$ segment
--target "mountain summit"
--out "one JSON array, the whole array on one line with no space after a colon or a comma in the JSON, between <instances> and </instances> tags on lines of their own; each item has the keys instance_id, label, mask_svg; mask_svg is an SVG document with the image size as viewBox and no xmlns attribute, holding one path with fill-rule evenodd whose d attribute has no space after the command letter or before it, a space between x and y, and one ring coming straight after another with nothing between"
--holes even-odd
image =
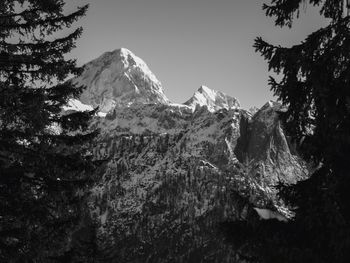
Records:
<instances>
[{"instance_id":1,"label":"mountain summit","mask_svg":"<svg viewBox=\"0 0 350 263\"><path fill-rule=\"evenodd\" d=\"M201 86L188 101L184 103L184 104L189 106L193 108L197 108L197 105L201 106L205 106L207 107L209 111L214 112L220 109L226 108L224 109L228 109L226 110L233 109L241 107L237 99L227 95L225 93L218 91L213 90L205 86Z\"/></svg>"},{"instance_id":2,"label":"mountain summit","mask_svg":"<svg viewBox=\"0 0 350 263\"><path fill-rule=\"evenodd\" d=\"M117 105L129 105L135 103L159 103L163 104L169 102L163 91L162 86L160 82L151 71L143 60L135 55L127 49L123 48L111 52L107 52L98 58L86 64L82 75L72 81L77 84L87 86L79 99L85 104L91 105L95 107L99 106L102 113L107 113Z\"/></svg>"}]
</instances>

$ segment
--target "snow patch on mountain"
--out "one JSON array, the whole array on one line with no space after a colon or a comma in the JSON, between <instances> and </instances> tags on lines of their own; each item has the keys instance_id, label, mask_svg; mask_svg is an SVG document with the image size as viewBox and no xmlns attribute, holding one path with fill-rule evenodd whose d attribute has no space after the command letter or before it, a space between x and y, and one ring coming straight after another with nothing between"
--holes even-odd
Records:
<instances>
[{"instance_id":1,"label":"snow patch on mountain","mask_svg":"<svg viewBox=\"0 0 350 263\"><path fill-rule=\"evenodd\" d=\"M93 106L85 104L80 101L76 99L70 99L67 104L67 105L62 107L62 108L65 112L74 111L78 111L82 112L86 111L90 111L94 110ZM100 117L106 117L106 113L102 112L97 112L97 114L96 115Z\"/></svg>"},{"instance_id":2,"label":"snow patch on mountain","mask_svg":"<svg viewBox=\"0 0 350 263\"><path fill-rule=\"evenodd\" d=\"M85 104L80 101L76 99L71 99L67 102L69 103L65 106L63 108L64 111L92 111L93 109L94 108L90 105Z\"/></svg>"},{"instance_id":3,"label":"snow patch on mountain","mask_svg":"<svg viewBox=\"0 0 350 263\"><path fill-rule=\"evenodd\" d=\"M268 220L273 219L277 219L278 221L287 222L288 222L288 219L282 214L277 211L273 211L269 209L254 208L255 211L257 212L261 219Z\"/></svg>"},{"instance_id":4,"label":"snow patch on mountain","mask_svg":"<svg viewBox=\"0 0 350 263\"><path fill-rule=\"evenodd\" d=\"M239 101L235 98L229 96L222 92L213 90L205 86L201 86L188 101L183 104L187 105L193 109L194 109L199 106L202 107L204 106L208 108L209 111L213 112L217 111L221 109L226 109L228 110L233 109L240 108L240 106Z\"/></svg>"}]
</instances>

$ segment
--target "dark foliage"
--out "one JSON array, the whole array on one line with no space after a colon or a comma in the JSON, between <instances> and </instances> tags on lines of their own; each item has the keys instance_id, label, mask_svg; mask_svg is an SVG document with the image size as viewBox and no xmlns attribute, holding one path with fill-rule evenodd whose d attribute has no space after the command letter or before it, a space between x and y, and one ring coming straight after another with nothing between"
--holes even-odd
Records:
<instances>
[{"instance_id":1,"label":"dark foliage","mask_svg":"<svg viewBox=\"0 0 350 263\"><path fill-rule=\"evenodd\" d=\"M240 227L248 228L251 235L246 236L238 247L246 246L251 248L247 254L255 258L251 261L264 262L350 262L350 152L350 30L349 1L339 0L272 0L270 5L263 6L267 16L275 17L276 26L292 26L293 17L297 16L302 4L319 6L321 15L329 19L329 25L311 34L300 44L287 48L270 44L257 37L254 47L268 61L269 69L281 76L280 82L270 76L269 83L273 92L288 109L281 117L289 133L297 143L301 154L313 167L314 172L309 179L292 186L279 185L279 194L296 213L295 219L286 224L266 221L262 221L257 224L235 223L230 228L233 238Z\"/></svg>"},{"instance_id":2,"label":"dark foliage","mask_svg":"<svg viewBox=\"0 0 350 263\"><path fill-rule=\"evenodd\" d=\"M89 141L95 136L95 132L86 131L89 120L94 112L73 113L64 116L61 109L71 97L77 97L83 89L66 81L68 77L81 73L81 69L76 66L75 60L66 60L65 55L75 47L75 40L83 33L80 27L61 37L57 35L60 31L71 27L74 22L86 14L87 6L80 7L72 13L64 14L64 0L1 0L0 5L0 262L45 262L62 255L69 245L68 235L80 220L81 210L81 201L84 196L84 189L91 180L89 175L94 169L88 145Z\"/></svg>"}]
</instances>

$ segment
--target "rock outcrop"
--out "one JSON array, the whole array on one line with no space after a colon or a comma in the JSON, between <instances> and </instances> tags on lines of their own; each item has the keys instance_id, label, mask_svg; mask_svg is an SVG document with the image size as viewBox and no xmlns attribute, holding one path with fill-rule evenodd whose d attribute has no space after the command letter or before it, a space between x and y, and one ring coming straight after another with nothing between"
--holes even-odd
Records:
<instances>
[{"instance_id":1,"label":"rock outcrop","mask_svg":"<svg viewBox=\"0 0 350 263\"><path fill-rule=\"evenodd\" d=\"M269 185L274 185L280 182L290 184L305 179L308 175L306 165L297 154L295 148L286 134L279 118L279 112L284 111L283 107L278 103L270 101L263 106L252 118L246 117L242 121L243 123L241 133L242 135L236 148L236 153L239 158L240 162L244 163L248 169L250 174L260 177Z\"/></svg>"}]
</instances>

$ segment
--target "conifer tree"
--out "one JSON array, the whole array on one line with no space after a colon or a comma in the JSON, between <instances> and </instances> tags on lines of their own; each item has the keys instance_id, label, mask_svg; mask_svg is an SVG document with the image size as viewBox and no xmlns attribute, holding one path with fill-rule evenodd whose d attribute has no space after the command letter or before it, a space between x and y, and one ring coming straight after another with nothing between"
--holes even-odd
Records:
<instances>
[{"instance_id":1,"label":"conifer tree","mask_svg":"<svg viewBox=\"0 0 350 263\"><path fill-rule=\"evenodd\" d=\"M66 14L64 0L1 0L0 5L0 262L46 262L65 253L68 235L80 218L81 202L85 186L91 179L90 174L94 167L87 143L95 136L95 132L87 132L89 121L94 112L79 112L67 114L62 114L62 108L71 98L78 97L83 87L77 87L66 79L80 73L81 69L76 66L76 61L64 58L75 46L75 42L82 32L81 28L71 29L72 24L86 14L88 6L79 7L71 13Z\"/></svg>"},{"instance_id":2,"label":"conifer tree","mask_svg":"<svg viewBox=\"0 0 350 263\"><path fill-rule=\"evenodd\" d=\"M264 4L263 8L268 16L274 17L276 26L292 26L293 19L298 17L301 8L305 5L319 6L321 15L330 22L327 26L312 33L301 43L289 48L274 45L266 42L261 38L257 38L254 46L268 62L270 70L280 75L281 80L270 77L269 83L273 92L288 109L280 115L284 125L299 147L300 153L313 167L313 171L309 179L292 186L279 185L279 195L297 214L288 224L270 221L245 225L248 234L240 241L245 243L251 261L262 262L350 262L350 122L350 18L349 14L350 0L272 0L270 5ZM230 229L234 238L234 229Z\"/></svg>"}]
</instances>

